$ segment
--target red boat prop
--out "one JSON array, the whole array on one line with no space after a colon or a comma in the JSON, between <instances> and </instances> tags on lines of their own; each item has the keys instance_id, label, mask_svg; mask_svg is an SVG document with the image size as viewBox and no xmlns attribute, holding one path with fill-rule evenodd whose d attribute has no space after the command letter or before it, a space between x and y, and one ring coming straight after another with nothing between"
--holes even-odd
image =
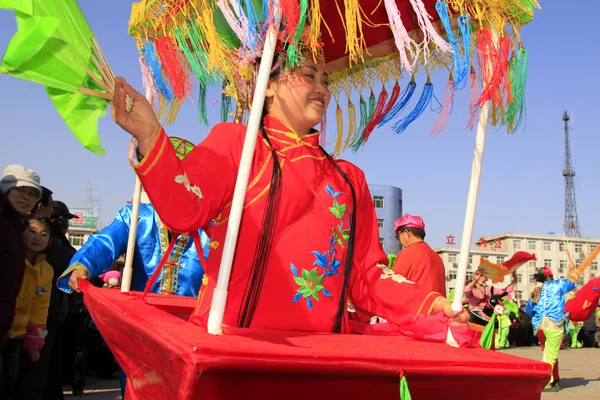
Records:
<instances>
[{"instance_id":1,"label":"red boat prop","mask_svg":"<svg viewBox=\"0 0 600 400\"><path fill-rule=\"evenodd\" d=\"M139 293L97 288L85 281L80 281L80 286L85 294L84 299L94 321L128 377L126 400L165 399L264 399L387 399L410 398L406 391L400 398L402 377L406 378L413 399L481 399L481 392L478 388L498 388L486 391L485 400L515 399L537 400L550 375L549 364L481 349L455 349L444 344L419 341L401 336L385 336L342 335L226 328L225 335L215 336L186 320L195 308L196 298L148 295L144 301Z\"/></svg>"}]
</instances>

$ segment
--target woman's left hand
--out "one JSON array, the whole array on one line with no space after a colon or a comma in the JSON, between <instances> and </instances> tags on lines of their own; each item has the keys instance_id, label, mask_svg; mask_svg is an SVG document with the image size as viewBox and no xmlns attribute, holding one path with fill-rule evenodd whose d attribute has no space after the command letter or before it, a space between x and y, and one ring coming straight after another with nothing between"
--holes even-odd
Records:
<instances>
[{"instance_id":1,"label":"woman's left hand","mask_svg":"<svg viewBox=\"0 0 600 400\"><path fill-rule=\"evenodd\" d=\"M454 322L465 323L469 320L469 316L467 312L463 309L456 311L452 308L452 304L447 299L442 297L437 302L434 308L433 313L443 312L444 314Z\"/></svg>"}]
</instances>

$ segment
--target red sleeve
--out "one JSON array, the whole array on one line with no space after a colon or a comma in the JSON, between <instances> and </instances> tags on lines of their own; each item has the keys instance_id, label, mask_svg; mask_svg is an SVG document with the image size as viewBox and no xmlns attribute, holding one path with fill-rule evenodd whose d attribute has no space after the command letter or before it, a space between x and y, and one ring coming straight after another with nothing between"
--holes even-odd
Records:
<instances>
[{"instance_id":1,"label":"red sleeve","mask_svg":"<svg viewBox=\"0 0 600 400\"><path fill-rule=\"evenodd\" d=\"M357 212L355 248L353 272L350 282L350 299L355 308L360 315L377 315L397 326L407 322L414 316L420 314L430 315L436 303L442 297L439 293L426 291L416 284L407 280L401 275L387 268L387 257L380 244L377 220L373 203L363 173L355 167L357 171L351 179L354 184L357 200Z\"/></svg>"},{"instance_id":2,"label":"red sleeve","mask_svg":"<svg viewBox=\"0 0 600 400\"><path fill-rule=\"evenodd\" d=\"M175 232L190 232L202 227L216 216L232 198L242 149L245 127L235 123L222 123L215 126L205 140L195 147L193 151L182 160L178 158L166 133L162 130L143 159L138 164L136 155L137 143L133 139L129 152L129 158L151 202L167 227Z\"/></svg>"}]
</instances>

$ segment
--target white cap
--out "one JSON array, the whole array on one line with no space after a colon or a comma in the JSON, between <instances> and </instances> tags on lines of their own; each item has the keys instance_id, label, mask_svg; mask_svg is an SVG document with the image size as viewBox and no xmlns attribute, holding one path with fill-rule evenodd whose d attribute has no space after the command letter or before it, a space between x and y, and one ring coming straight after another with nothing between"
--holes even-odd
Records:
<instances>
[{"instance_id":1,"label":"white cap","mask_svg":"<svg viewBox=\"0 0 600 400\"><path fill-rule=\"evenodd\" d=\"M28 169L21 165L8 165L4 171L4 175L0 180L0 191L4 194L8 193L12 189L16 187L30 187L36 189L38 194L37 200L41 199L42 192L39 175L32 170Z\"/></svg>"}]
</instances>

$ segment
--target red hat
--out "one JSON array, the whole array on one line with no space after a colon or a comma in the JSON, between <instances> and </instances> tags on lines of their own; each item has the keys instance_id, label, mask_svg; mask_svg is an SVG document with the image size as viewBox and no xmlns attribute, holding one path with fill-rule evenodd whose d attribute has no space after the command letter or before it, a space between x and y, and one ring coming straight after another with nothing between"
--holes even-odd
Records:
<instances>
[{"instance_id":1,"label":"red hat","mask_svg":"<svg viewBox=\"0 0 600 400\"><path fill-rule=\"evenodd\" d=\"M409 214L405 214L404 216L395 221L394 232L398 235L399 230L404 227L410 227L419 228L425 231L425 226L423 220L420 216L413 216Z\"/></svg>"},{"instance_id":2,"label":"red hat","mask_svg":"<svg viewBox=\"0 0 600 400\"><path fill-rule=\"evenodd\" d=\"M553 276L553 272L552 272L551 268L547 267L549 266L544 266L543 268L543 272L544 276Z\"/></svg>"}]
</instances>

